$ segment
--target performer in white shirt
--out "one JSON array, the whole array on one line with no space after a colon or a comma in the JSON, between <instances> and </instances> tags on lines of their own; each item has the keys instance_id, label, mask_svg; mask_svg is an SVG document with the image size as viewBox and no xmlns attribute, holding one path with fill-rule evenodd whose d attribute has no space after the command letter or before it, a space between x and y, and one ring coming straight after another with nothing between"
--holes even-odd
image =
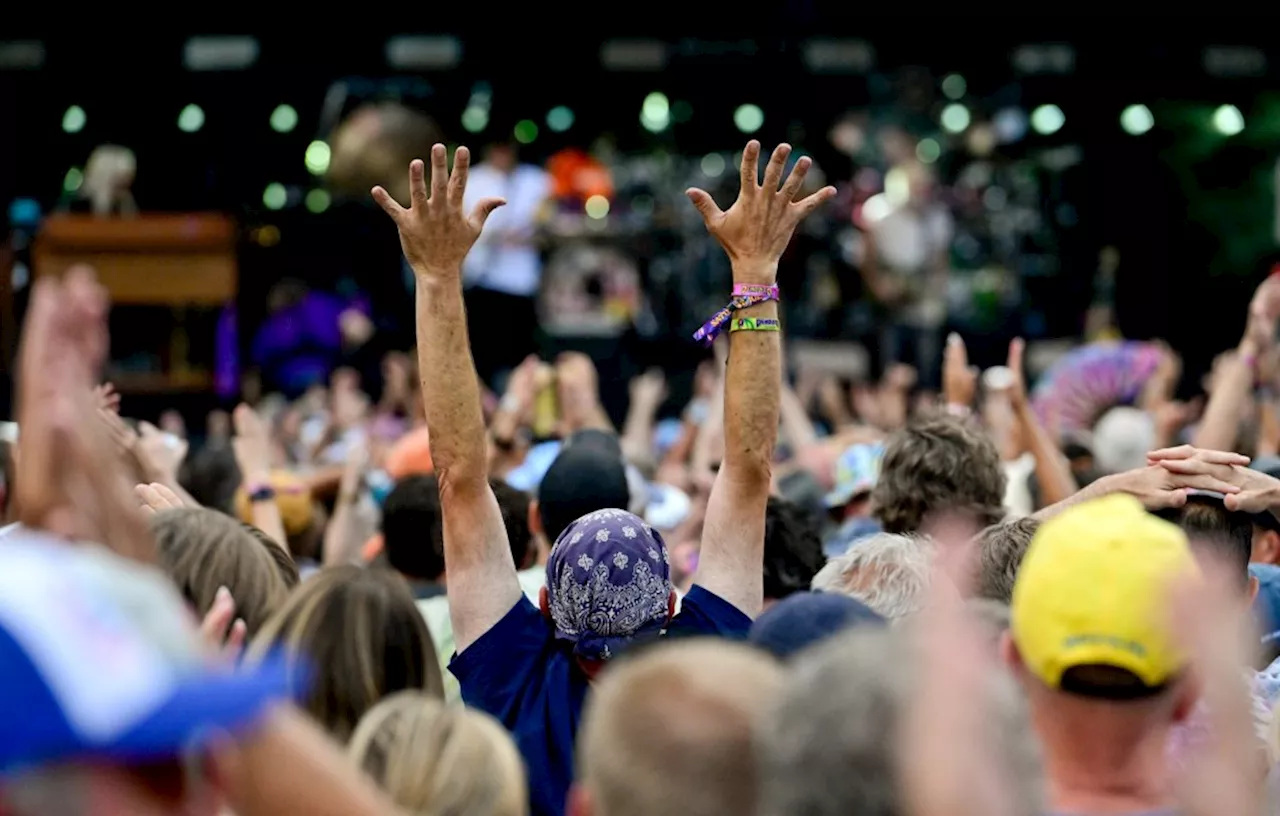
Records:
<instances>
[{"instance_id":1,"label":"performer in white shirt","mask_svg":"<svg viewBox=\"0 0 1280 816\"><path fill-rule=\"evenodd\" d=\"M539 212L551 193L550 175L537 166L519 163L514 142L498 140L487 147L483 161L471 168L466 190L467 208L485 197L501 197L508 203L491 214L483 232L466 260L463 269L471 346L479 376L493 387L493 377L509 371L535 349L536 314L535 305L542 273L541 255L535 241Z\"/></svg>"},{"instance_id":2,"label":"performer in white shirt","mask_svg":"<svg viewBox=\"0 0 1280 816\"><path fill-rule=\"evenodd\" d=\"M869 290L886 312L882 324L880 353L882 364L907 363L916 367L923 385L931 389L939 386L942 332L946 322L950 246L954 231L954 222L945 205L936 199L936 181L930 169L916 162L908 162L896 168L908 176L910 193L907 200L866 223L864 256L861 271Z\"/></svg>"}]
</instances>

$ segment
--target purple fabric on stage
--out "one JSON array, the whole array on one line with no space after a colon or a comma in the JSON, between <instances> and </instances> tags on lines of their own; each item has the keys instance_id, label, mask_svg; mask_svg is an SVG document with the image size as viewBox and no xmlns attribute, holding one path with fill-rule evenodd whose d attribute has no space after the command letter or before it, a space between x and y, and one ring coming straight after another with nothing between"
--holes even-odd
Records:
<instances>
[{"instance_id":1,"label":"purple fabric on stage","mask_svg":"<svg viewBox=\"0 0 1280 816\"><path fill-rule=\"evenodd\" d=\"M219 397L227 399L236 398L241 386L237 314L234 303L228 303L220 313L215 332L215 391Z\"/></svg>"},{"instance_id":2,"label":"purple fabric on stage","mask_svg":"<svg viewBox=\"0 0 1280 816\"><path fill-rule=\"evenodd\" d=\"M309 292L298 302L268 316L254 339L251 358L271 383L289 393L299 393L314 384L324 383L341 358L342 342L339 317L348 309L357 309L368 315L370 311L368 302L362 298L351 300L316 292Z\"/></svg>"}]
</instances>

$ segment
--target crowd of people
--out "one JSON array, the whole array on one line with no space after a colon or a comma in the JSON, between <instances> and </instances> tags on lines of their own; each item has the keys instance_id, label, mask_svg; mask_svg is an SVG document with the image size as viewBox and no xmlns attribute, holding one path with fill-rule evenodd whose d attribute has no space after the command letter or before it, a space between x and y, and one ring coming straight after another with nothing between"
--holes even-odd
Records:
<instances>
[{"instance_id":1,"label":"crowd of people","mask_svg":"<svg viewBox=\"0 0 1280 816\"><path fill-rule=\"evenodd\" d=\"M495 393L477 376L470 334L507 335L514 327L469 319L463 281L469 252L503 199L466 195L471 155L439 145L409 168L408 199L371 193L395 224L415 282L417 350L386 354L376 401L348 367L291 401L275 394L210 418L204 443L192 450L177 419L135 423L101 373L108 345L106 296L87 267L34 285L18 359L18 437L5 446L0 564L0 814L420 814L434 816L941 815L1274 813L1280 745L1280 648L1280 429L1273 390L1280 382L1280 275L1258 286L1239 346L1218 359L1201 405L1175 401L1179 357L1162 343L1099 342L1069 353L1030 388L1020 339L1009 346L1007 365L980 375L957 334L944 339L939 390L921 386L914 368L890 365L879 382L850 385L788 365L779 313L778 264L798 225L836 194L804 185L812 160L750 142L743 151L738 197L726 210L700 188L687 195L732 266L733 292L698 335L715 349L679 421L656 422L667 388L657 371L636 378L621 428L605 413L593 361L580 353L519 362Z\"/></svg>"}]
</instances>

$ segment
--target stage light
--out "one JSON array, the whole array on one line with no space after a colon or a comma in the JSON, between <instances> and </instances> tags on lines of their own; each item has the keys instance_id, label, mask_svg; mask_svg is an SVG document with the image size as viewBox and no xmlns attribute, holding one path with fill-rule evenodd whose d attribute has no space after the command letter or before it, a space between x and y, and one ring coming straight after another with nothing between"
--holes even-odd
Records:
<instances>
[{"instance_id":1,"label":"stage light","mask_svg":"<svg viewBox=\"0 0 1280 816\"><path fill-rule=\"evenodd\" d=\"M1151 130L1154 125L1154 116L1147 106L1140 104L1127 106L1121 113L1120 122L1122 129L1127 133L1133 135L1141 135Z\"/></svg>"},{"instance_id":2,"label":"stage light","mask_svg":"<svg viewBox=\"0 0 1280 816\"><path fill-rule=\"evenodd\" d=\"M762 127L764 120L764 113L759 106L752 104L745 104L738 107L734 114L734 124L740 131L746 134L754 133Z\"/></svg>"},{"instance_id":3,"label":"stage light","mask_svg":"<svg viewBox=\"0 0 1280 816\"><path fill-rule=\"evenodd\" d=\"M536 140L539 130L536 124L530 120L522 120L516 124L513 132L514 138L521 144L529 144Z\"/></svg>"},{"instance_id":4,"label":"stage light","mask_svg":"<svg viewBox=\"0 0 1280 816\"><path fill-rule=\"evenodd\" d=\"M292 131L297 126L299 118L296 109L289 105L285 104L281 104L276 107L271 114L270 121L271 128L275 131L281 133L287 133Z\"/></svg>"},{"instance_id":5,"label":"stage light","mask_svg":"<svg viewBox=\"0 0 1280 816\"><path fill-rule=\"evenodd\" d=\"M83 183L83 171L77 167L72 167L67 172L64 178L63 185L64 192L73 193L78 191Z\"/></svg>"},{"instance_id":6,"label":"stage light","mask_svg":"<svg viewBox=\"0 0 1280 816\"><path fill-rule=\"evenodd\" d=\"M271 183L265 188L262 200L265 207L271 210L280 210L287 204L287 192L285 187L279 183Z\"/></svg>"},{"instance_id":7,"label":"stage light","mask_svg":"<svg viewBox=\"0 0 1280 816\"><path fill-rule=\"evenodd\" d=\"M1031 114L1031 127L1038 133L1044 135L1051 135L1061 129L1065 123L1065 115L1058 106L1050 104L1038 106Z\"/></svg>"},{"instance_id":8,"label":"stage light","mask_svg":"<svg viewBox=\"0 0 1280 816\"><path fill-rule=\"evenodd\" d=\"M893 211L893 206L888 200L884 193L871 196L864 202L861 212L863 221L870 224L880 221Z\"/></svg>"},{"instance_id":9,"label":"stage light","mask_svg":"<svg viewBox=\"0 0 1280 816\"><path fill-rule=\"evenodd\" d=\"M1233 105L1223 105L1216 110L1213 115L1213 125L1218 132L1226 136L1235 136L1244 130L1245 124L1243 116L1237 107Z\"/></svg>"},{"instance_id":10,"label":"stage light","mask_svg":"<svg viewBox=\"0 0 1280 816\"><path fill-rule=\"evenodd\" d=\"M188 133L193 133L199 131L203 126L205 122L205 115L202 109L198 106L194 104L190 104L183 108L178 117L178 126L181 131Z\"/></svg>"},{"instance_id":11,"label":"stage light","mask_svg":"<svg viewBox=\"0 0 1280 816\"><path fill-rule=\"evenodd\" d=\"M489 114L485 108L478 105L469 105L464 111L461 118L461 122L463 126L468 132L475 133L481 132L488 126Z\"/></svg>"},{"instance_id":12,"label":"stage light","mask_svg":"<svg viewBox=\"0 0 1280 816\"><path fill-rule=\"evenodd\" d=\"M314 175L323 175L328 169L331 158L331 150L329 145L323 141L317 140L310 143L305 153L305 163L308 170Z\"/></svg>"},{"instance_id":13,"label":"stage light","mask_svg":"<svg viewBox=\"0 0 1280 816\"><path fill-rule=\"evenodd\" d=\"M941 148L937 141L931 138L922 139L917 145L916 150L916 157L921 163L930 164L936 161L940 156L941 152Z\"/></svg>"},{"instance_id":14,"label":"stage light","mask_svg":"<svg viewBox=\"0 0 1280 816\"><path fill-rule=\"evenodd\" d=\"M670 124L670 108L669 101L666 95L660 92L654 92L647 95L644 100L640 117L642 125L646 130L656 133L665 130Z\"/></svg>"},{"instance_id":15,"label":"stage light","mask_svg":"<svg viewBox=\"0 0 1280 816\"><path fill-rule=\"evenodd\" d=\"M941 115L941 124L945 131L955 134L960 133L967 129L971 121L971 114L965 106L957 103L951 103L944 108Z\"/></svg>"},{"instance_id":16,"label":"stage light","mask_svg":"<svg viewBox=\"0 0 1280 816\"><path fill-rule=\"evenodd\" d=\"M565 106L557 106L549 111L546 117L546 122L547 126L552 132L561 133L566 131L572 127L575 119L573 111L569 108Z\"/></svg>"},{"instance_id":17,"label":"stage light","mask_svg":"<svg viewBox=\"0 0 1280 816\"><path fill-rule=\"evenodd\" d=\"M72 105L65 111L62 121L62 128L65 133L79 133L85 126L87 119L85 111L79 105Z\"/></svg>"},{"instance_id":18,"label":"stage light","mask_svg":"<svg viewBox=\"0 0 1280 816\"><path fill-rule=\"evenodd\" d=\"M963 76L956 74L950 74L944 78L941 85L943 93L948 99L957 100L962 98L967 93L967 83Z\"/></svg>"},{"instance_id":19,"label":"stage light","mask_svg":"<svg viewBox=\"0 0 1280 816\"><path fill-rule=\"evenodd\" d=\"M998 111L992 119L992 125L999 142L1007 144L1019 141L1026 135L1028 126L1028 117L1019 107L1008 107Z\"/></svg>"},{"instance_id":20,"label":"stage light","mask_svg":"<svg viewBox=\"0 0 1280 816\"><path fill-rule=\"evenodd\" d=\"M325 189L313 189L306 194L305 201L305 205L308 211L312 213L317 214L324 212L330 206L331 200L330 194Z\"/></svg>"},{"instance_id":21,"label":"stage light","mask_svg":"<svg viewBox=\"0 0 1280 816\"><path fill-rule=\"evenodd\" d=\"M601 195L593 195L588 198L585 203L585 210L588 217L597 220L605 218L608 214L610 209L610 204L607 198Z\"/></svg>"}]
</instances>

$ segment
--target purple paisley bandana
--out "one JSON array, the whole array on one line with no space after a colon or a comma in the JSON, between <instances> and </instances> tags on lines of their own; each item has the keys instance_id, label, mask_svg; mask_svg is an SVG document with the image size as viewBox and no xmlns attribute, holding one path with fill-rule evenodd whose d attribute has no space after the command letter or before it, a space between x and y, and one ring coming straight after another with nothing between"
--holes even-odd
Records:
<instances>
[{"instance_id":1,"label":"purple paisley bandana","mask_svg":"<svg viewBox=\"0 0 1280 816\"><path fill-rule=\"evenodd\" d=\"M631 642L657 636L668 622L671 587L667 547L659 534L638 517L623 510L605 509L583 516L564 530L554 545L547 564L547 583L550 611L558 639L574 642L574 654L585 660L606 660L616 656Z\"/></svg>"}]
</instances>

